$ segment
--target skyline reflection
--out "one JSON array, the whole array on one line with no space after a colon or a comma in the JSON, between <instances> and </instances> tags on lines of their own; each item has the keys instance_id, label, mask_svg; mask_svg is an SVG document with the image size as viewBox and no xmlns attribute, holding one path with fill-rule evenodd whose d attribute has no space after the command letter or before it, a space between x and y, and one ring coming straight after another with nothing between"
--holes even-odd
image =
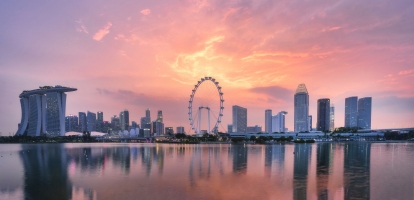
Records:
<instances>
[{"instance_id":1,"label":"skyline reflection","mask_svg":"<svg viewBox=\"0 0 414 200\"><path fill-rule=\"evenodd\" d=\"M22 179L17 176L8 176L4 173L0 174L0 199L14 196L18 199L91 199L133 198L138 196L142 199L161 198L179 199L208 198L231 199L255 197L265 199L281 198L286 199L346 199L353 198L360 199L381 198L380 193L392 189L398 190L399 195L406 197L411 195L412 191L402 191L398 189L398 180L393 180L391 185L387 185L387 181L380 179L391 166L394 171L396 166L388 164L391 157L402 168L408 170L401 172L408 176L414 175L409 164L414 164L412 160L402 162L398 159L407 159L414 151L414 143L408 143L409 148L402 148L407 144L396 144L392 149L385 144L362 142L344 143L286 144L264 145L183 145L155 144L24 144L11 146L15 149L11 152L6 150L7 146L0 146L0 153L7 162L0 162L0 170L15 173L11 168L21 169ZM371 158L371 148L380 149L381 157ZM410 179L400 179L406 181L402 184L414 185L414 181ZM376 190L372 189L372 176L376 180L375 184ZM371 159L375 159L375 164L371 164ZM22 194L22 198L17 194Z\"/></svg>"}]
</instances>

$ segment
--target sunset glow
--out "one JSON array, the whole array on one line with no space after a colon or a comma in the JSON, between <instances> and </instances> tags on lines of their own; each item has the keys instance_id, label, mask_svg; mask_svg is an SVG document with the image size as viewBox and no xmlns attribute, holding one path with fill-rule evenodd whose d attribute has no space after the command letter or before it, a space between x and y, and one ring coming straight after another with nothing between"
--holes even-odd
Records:
<instances>
[{"instance_id":1,"label":"sunset glow","mask_svg":"<svg viewBox=\"0 0 414 200\"><path fill-rule=\"evenodd\" d=\"M260 125L264 127L265 109L272 109L274 114L283 110L289 112L286 116L286 126L293 131L293 95L298 85L304 82L309 92L310 114L316 117L316 103L318 98L329 98L335 106L335 127L344 126L344 99L351 96L372 97L372 128L414 127L414 2L409 0L364 1L350 0L285 1L245 0L240 1L178 0L130 1L0 1L0 83L2 87L0 131L3 136L16 132L21 115L19 95L23 90L30 90L46 85L59 85L77 88L76 92L68 93L66 115L89 111L95 112L103 111L105 121L110 121L110 117L125 109L129 109L130 121L138 122L145 114L146 107L151 110L151 117L155 118L157 110L163 110L165 127L184 126L187 133L190 128L187 111L191 90L202 77L211 76L219 82L224 94L224 116L219 130L225 132L231 121L231 105L239 105L248 109L248 126Z\"/></svg>"}]
</instances>

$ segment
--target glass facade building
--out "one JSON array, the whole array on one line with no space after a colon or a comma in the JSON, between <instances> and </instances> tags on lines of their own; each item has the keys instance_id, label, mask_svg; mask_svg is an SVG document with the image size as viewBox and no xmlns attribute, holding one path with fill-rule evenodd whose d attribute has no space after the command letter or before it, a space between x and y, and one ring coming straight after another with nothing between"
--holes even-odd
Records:
<instances>
[{"instance_id":1,"label":"glass facade building","mask_svg":"<svg viewBox=\"0 0 414 200\"><path fill-rule=\"evenodd\" d=\"M267 133L271 133L272 131L272 111L271 109L267 109L266 111L265 109L265 132Z\"/></svg>"},{"instance_id":2,"label":"glass facade building","mask_svg":"<svg viewBox=\"0 0 414 200\"><path fill-rule=\"evenodd\" d=\"M364 129L371 129L371 119L372 101L372 97L366 97L358 100L358 127Z\"/></svg>"},{"instance_id":3,"label":"glass facade building","mask_svg":"<svg viewBox=\"0 0 414 200\"><path fill-rule=\"evenodd\" d=\"M238 105L234 105L232 108L232 118L233 132L236 133L245 133L247 130L247 109L239 106Z\"/></svg>"},{"instance_id":4,"label":"glass facade building","mask_svg":"<svg viewBox=\"0 0 414 200\"><path fill-rule=\"evenodd\" d=\"M358 97L356 96L352 96L354 97L349 97L345 99L345 120L344 127L352 128L358 126Z\"/></svg>"},{"instance_id":5,"label":"glass facade building","mask_svg":"<svg viewBox=\"0 0 414 200\"><path fill-rule=\"evenodd\" d=\"M294 131L297 132L302 132L309 131L308 119L309 113L309 95L306 87L305 84L299 84L296 90L294 97Z\"/></svg>"},{"instance_id":6,"label":"glass facade building","mask_svg":"<svg viewBox=\"0 0 414 200\"><path fill-rule=\"evenodd\" d=\"M317 131L328 131L330 127L330 99L325 98L323 99L319 99L317 102Z\"/></svg>"}]
</instances>

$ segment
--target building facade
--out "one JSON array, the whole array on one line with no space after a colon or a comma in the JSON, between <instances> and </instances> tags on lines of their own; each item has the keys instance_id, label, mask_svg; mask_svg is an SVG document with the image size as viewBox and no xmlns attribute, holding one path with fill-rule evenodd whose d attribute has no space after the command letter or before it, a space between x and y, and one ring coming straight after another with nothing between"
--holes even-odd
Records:
<instances>
[{"instance_id":1,"label":"building facade","mask_svg":"<svg viewBox=\"0 0 414 200\"><path fill-rule=\"evenodd\" d=\"M42 134L50 136L63 136L65 133L65 128L66 92L76 91L78 89L56 85L55 87L49 86L44 86L37 89L28 91L28 90L23 91L19 96L21 105L22 117L17 129L16 135L21 135L26 134L29 136L38 136Z\"/></svg>"},{"instance_id":2,"label":"building facade","mask_svg":"<svg viewBox=\"0 0 414 200\"><path fill-rule=\"evenodd\" d=\"M345 120L344 127L352 128L357 127L358 127L358 97L356 96L352 96L354 97L349 97L345 99Z\"/></svg>"},{"instance_id":3,"label":"building facade","mask_svg":"<svg viewBox=\"0 0 414 200\"><path fill-rule=\"evenodd\" d=\"M78 120L79 118L78 127L79 127L78 131L81 132L87 131L87 120L86 113L84 112L79 112L79 114L78 112L79 116Z\"/></svg>"},{"instance_id":4,"label":"building facade","mask_svg":"<svg viewBox=\"0 0 414 200\"><path fill-rule=\"evenodd\" d=\"M272 111L271 109L267 109L266 111L265 109L265 132L267 133L271 133L272 131Z\"/></svg>"},{"instance_id":5,"label":"building facade","mask_svg":"<svg viewBox=\"0 0 414 200\"><path fill-rule=\"evenodd\" d=\"M309 131L308 119L309 113L309 95L306 87L305 84L299 84L298 88L296 90L294 97L294 131L297 132L302 132Z\"/></svg>"},{"instance_id":6,"label":"building facade","mask_svg":"<svg viewBox=\"0 0 414 200\"><path fill-rule=\"evenodd\" d=\"M228 124L227 129L228 129L228 133L232 133L233 131L233 124Z\"/></svg>"},{"instance_id":7,"label":"building facade","mask_svg":"<svg viewBox=\"0 0 414 200\"><path fill-rule=\"evenodd\" d=\"M247 133L258 133L262 132L262 126L256 125L254 126L248 126L246 130Z\"/></svg>"},{"instance_id":8,"label":"building facade","mask_svg":"<svg viewBox=\"0 0 414 200\"><path fill-rule=\"evenodd\" d=\"M330 124L330 99L326 98L322 99L319 99L317 102L317 131L325 131L329 130Z\"/></svg>"},{"instance_id":9,"label":"building facade","mask_svg":"<svg viewBox=\"0 0 414 200\"><path fill-rule=\"evenodd\" d=\"M245 133L247 130L247 109L237 105L234 105L232 108L232 118L233 132Z\"/></svg>"},{"instance_id":10,"label":"building facade","mask_svg":"<svg viewBox=\"0 0 414 200\"><path fill-rule=\"evenodd\" d=\"M365 97L358 100L358 127L364 129L371 129L371 123L372 105L372 97Z\"/></svg>"},{"instance_id":11,"label":"building facade","mask_svg":"<svg viewBox=\"0 0 414 200\"><path fill-rule=\"evenodd\" d=\"M330 124L329 129L330 131L334 131L335 129L335 108L333 104L331 107L330 105Z\"/></svg>"},{"instance_id":12,"label":"building facade","mask_svg":"<svg viewBox=\"0 0 414 200\"><path fill-rule=\"evenodd\" d=\"M308 117L308 121L309 131L312 131L313 130L312 123L313 123L312 120L312 115L309 115Z\"/></svg>"},{"instance_id":13,"label":"building facade","mask_svg":"<svg viewBox=\"0 0 414 200\"><path fill-rule=\"evenodd\" d=\"M179 133L185 133L184 127L183 126L179 126L177 127L176 128L176 132Z\"/></svg>"},{"instance_id":14,"label":"building facade","mask_svg":"<svg viewBox=\"0 0 414 200\"><path fill-rule=\"evenodd\" d=\"M78 117L75 115L68 115L70 116L66 116L65 121L65 131L68 132L77 132L79 130L78 123Z\"/></svg>"},{"instance_id":15,"label":"building facade","mask_svg":"<svg viewBox=\"0 0 414 200\"><path fill-rule=\"evenodd\" d=\"M279 132L277 133L285 132L285 116L287 113L286 111L282 111L277 114L272 116L272 132Z\"/></svg>"},{"instance_id":16,"label":"building facade","mask_svg":"<svg viewBox=\"0 0 414 200\"><path fill-rule=\"evenodd\" d=\"M103 121L104 123L103 118L103 113L102 111L98 111L97 114L96 130L98 132L103 132Z\"/></svg>"},{"instance_id":17,"label":"building facade","mask_svg":"<svg viewBox=\"0 0 414 200\"><path fill-rule=\"evenodd\" d=\"M96 113L95 113L88 111L87 114L87 131L89 132L96 131Z\"/></svg>"}]
</instances>

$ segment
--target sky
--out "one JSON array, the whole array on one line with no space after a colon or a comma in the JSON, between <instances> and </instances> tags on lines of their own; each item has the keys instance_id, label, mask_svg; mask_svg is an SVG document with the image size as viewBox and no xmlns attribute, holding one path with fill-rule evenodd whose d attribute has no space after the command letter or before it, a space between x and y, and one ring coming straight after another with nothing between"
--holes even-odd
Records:
<instances>
[{"instance_id":1,"label":"sky","mask_svg":"<svg viewBox=\"0 0 414 200\"><path fill-rule=\"evenodd\" d=\"M335 107L335 127L344 126L344 105L346 96L373 97L372 114L372 128L414 127L414 2L410 0L316 0L312 1L284 0L278 1L262 0L218 1L174 0L130 1L126 0L112 1L77 0L57 1L0 1L0 82L1 86L0 111L0 131L3 136L15 133L21 118L19 95L23 90L30 90L46 85L59 85L78 88L76 92L67 93L66 115L89 111L103 111L105 120L110 121L110 117L125 109L129 110L131 121L139 121L145 114L145 109L150 108L153 120L158 110L162 110L166 127L184 126L187 133L190 128L188 117L188 102L194 86L204 76L213 76L222 88L225 110L219 131L225 131L231 122L231 106L238 105L248 109L248 126L259 125L264 126L264 109L272 109L274 114L287 110L286 127L293 131L293 96L297 86L302 83L306 84L310 98L310 114L316 117L316 101L321 98L330 98Z\"/></svg>"}]
</instances>

